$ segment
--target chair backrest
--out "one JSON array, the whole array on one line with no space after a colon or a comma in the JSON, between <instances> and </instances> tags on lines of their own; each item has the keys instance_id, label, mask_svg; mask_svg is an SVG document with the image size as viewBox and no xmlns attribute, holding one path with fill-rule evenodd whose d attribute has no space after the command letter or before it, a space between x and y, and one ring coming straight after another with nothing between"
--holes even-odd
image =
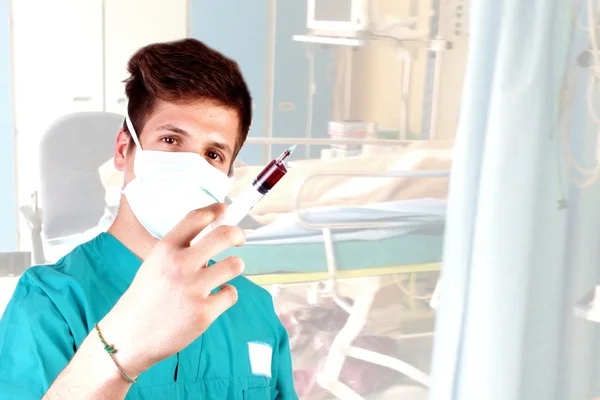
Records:
<instances>
[{"instance_id":1,"label":"chair backrest","mask_svg":"<svg viewBox=\"0 0 600 400\"><path fill-rule=\"evenodd\" d=\"M105 203L105 192L97 169L113 155L116 137L124 119L122 115L106 112L81 112L64 116L53 123L45 133L40 143L40 185L37 202L42 210L42 227L46 239L54 239L84 232L96 226L103 214Z\"/></svg>"}]
</instances>

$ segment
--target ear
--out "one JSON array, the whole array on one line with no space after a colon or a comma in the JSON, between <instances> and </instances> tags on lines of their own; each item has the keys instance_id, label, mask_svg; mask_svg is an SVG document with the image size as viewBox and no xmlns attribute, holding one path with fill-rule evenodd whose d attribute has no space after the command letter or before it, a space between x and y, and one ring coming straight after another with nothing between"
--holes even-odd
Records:
<instances>
[{"instance_id":1,"label":"ear","mask_svg":"<svg viewBox=\"0 0 600 400\"><path fill-rule=\"evenodd\" d=\"M123 172L127 163L129 157L134 157L135 148L130 152L128 151L131 138L130 134L123 129L120 129L117 136L113 160L114 158L114 165L117 170Z\"/></svg>"}]
</instances>

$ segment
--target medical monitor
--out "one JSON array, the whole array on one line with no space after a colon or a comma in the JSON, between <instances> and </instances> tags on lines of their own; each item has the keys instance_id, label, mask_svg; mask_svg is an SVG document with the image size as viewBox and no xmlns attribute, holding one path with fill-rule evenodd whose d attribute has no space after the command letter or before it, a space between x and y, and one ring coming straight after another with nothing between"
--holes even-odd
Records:
<instances>
[{"instance_id":1,"label":"medical monitor","mask_svg":"<svg viewBox=\"0 0 600 400\"><path fill-rule=\"evenodd\" d=\"M369 18L369 13L368 0L308 0L307 28L311 30L313 34L327 36L354 37L362 36L364 32L368 29Z\"/></svg>"}]
</instances>

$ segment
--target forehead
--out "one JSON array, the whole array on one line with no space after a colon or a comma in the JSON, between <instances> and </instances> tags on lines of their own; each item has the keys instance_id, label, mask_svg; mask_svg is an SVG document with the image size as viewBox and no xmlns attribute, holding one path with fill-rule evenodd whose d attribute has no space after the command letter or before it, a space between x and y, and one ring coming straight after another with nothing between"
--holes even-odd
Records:
<instances>
[{"instance_id":1,"label":"forehead","mask_svg":"<svg viewBox=\"0 0 600 400\"><path fill-rule=\"evenodd\" d=\"M175 126L186 131L197 140L219 139L228 143L232 148L236 147L239 137L240 122L238 114L234 109L218 105L217 103L205 100L199 100L182 103L175 103L162 101L158 101L155 105L153 112L149 115L143 128L144 132L151 132L167 124Z\"/></svg>"}]
</instances>

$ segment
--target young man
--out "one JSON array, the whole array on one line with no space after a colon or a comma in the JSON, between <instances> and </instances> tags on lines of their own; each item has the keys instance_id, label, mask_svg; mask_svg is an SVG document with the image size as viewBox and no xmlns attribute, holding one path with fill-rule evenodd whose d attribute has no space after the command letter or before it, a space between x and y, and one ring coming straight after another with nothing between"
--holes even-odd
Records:
<instances>
[{"instance_id":1,"label":"young man","mask_svg":"<svg viewBox=\"0 0 600 400\"><path fill-rule=\"evenodd\" d=\"M291 359L287 335L276 315L269 293L240 276L244 262L232 257L212 265L211 258L229 247L243 245L244 233L235 227L220 227L195 244L194 237L224 211L222 201L229 187L231 166L248 133L251 120L251 97L236 64L196 40L187 39L175 42L150 45L137 52L128 63L131 76L126 83L129 117L118 135L114 155L115 167L124 173L124 189L119 213L109 231L82 245L54 265L33 267L23 275L0 323L0 397L8 399L171 399L297 399L292 380Z\"/></svg>"}]
</instances>

